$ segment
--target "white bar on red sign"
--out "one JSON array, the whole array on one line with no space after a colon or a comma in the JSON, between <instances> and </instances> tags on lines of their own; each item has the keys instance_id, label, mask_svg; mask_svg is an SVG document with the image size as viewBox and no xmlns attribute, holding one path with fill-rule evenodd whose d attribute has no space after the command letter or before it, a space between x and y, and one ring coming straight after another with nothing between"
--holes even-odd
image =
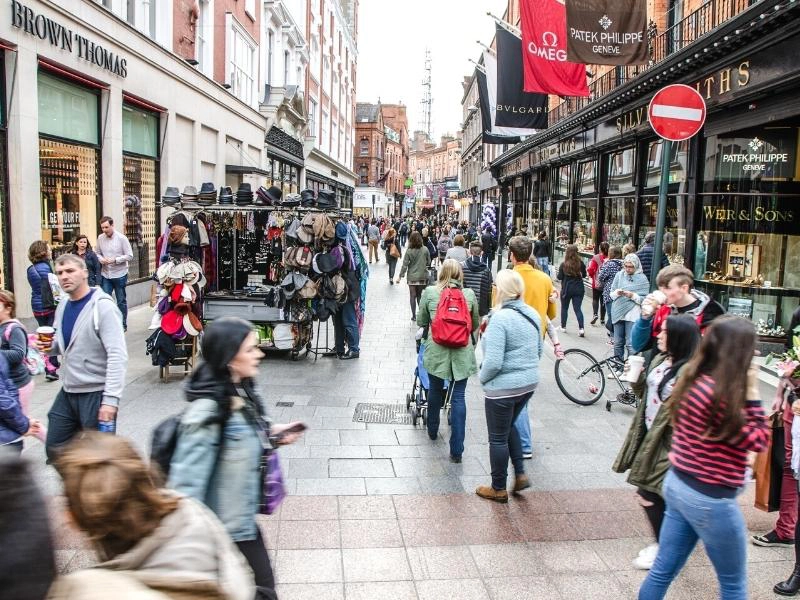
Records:
<instances>
[{"instance_id":1,"label":"white bar on red sign","mask_svg":"<svg viewBox=\"0 0 800 600\"><path fill-rule=\"evenodd\" d=\"M653 104L651 113L653 117L657 117L674 118L693 121L701 121L703 118L703 111L700 109L689 108L680 106L676 106Z\"/></svg>"}]
</instances>

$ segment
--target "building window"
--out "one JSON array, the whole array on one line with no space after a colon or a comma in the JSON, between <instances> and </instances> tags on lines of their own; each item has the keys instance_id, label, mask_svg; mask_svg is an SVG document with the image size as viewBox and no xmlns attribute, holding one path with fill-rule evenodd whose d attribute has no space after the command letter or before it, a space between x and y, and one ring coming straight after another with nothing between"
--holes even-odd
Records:
<instances>
[{"instance_id":1,"label":"building window","mask_svg":"<svg viewBox=\"0 0 800 600\"><path fill-rule=\"evenodd\" d=\"M236 21L232 19L231 15L226 15L230 20L230 43L228 49L231 93L241 100L249 105L254 105L254 83L255 45Z\"/></svg>"},{"instance_id":2,"label":"building window","mask_svg":"<svg viewBox=\"0 0 800 600\"><path fill-rule=\"evenodd\" d=\"M316 126L317 102L312 99L309 100L308 119L308 131L311 136L316 137Z\"/></svg>"},{"instance_id":3,"label":"building window","mask_svg":"<svg viewBox=\"0 0 800 600\"><path fill-rule=\"evenodd\" d=\"M273 56L274 58L274 33L270 30L268 33L267 58L267 84L272 86Z\"/></svg>"},{"instance_id":4,"label":"building window","mask_svg":"<svg viewBox=\"0 0 800 600\"><path fill-rule=\"evenodd\" d=\"M284 86L290 85L289 79L290 65L290 54L287 49L284 53L284 77L283 75Z\"/></svg>"},{"instance_id":5,"label":"building window","mask_svg":"<svg viewBox=\"0 0 800 600\"><path fill-rule=\"evenodd\" d=\"M360 181L361 185L367 185L368 177L368 168L366 164L361 164L359 171Z\"/></svg>"},{"instance_id":6,"label":"building window","mask_svg":"<svg viewBox=\"0 0 800 600\"><path fill-rule=\"evenodd\" d=\"M360 141L360 156L368 156L369 154L369 141L366 137L362 137Z\"/></svg>"},{"instance_id":7,"label":"building window","mask_svg":"<svg viewBox=\"0 0 800 600\"><path fill-rule=\"evenodd\" d=\"M210 12L210 5L209 0L199 0L199 4L198 19L196 27L196 55L195 57L198 61L198 67L200 71L206 74L210 74L213 66L212 61L211 52L213 45L212 37L213 33L213 21Z\"/></svg>"},{"instance_id":8,"label":"building window","mask_svg":"<svg viewBox=\"0 0 800 600\"><path fill-rule=\"evenodd\" d=\"M324 151L328 151L330 145L329 134L329 120L330 118L328 112L323 109L322 120L322 124L321 139L320 148L324 150Z\"/></svg>"},{"instance_id":9,"label":"building window","mask_svg":"<svg viewBox=\"0 0 800 600\"><path fill-rule=\"evenodd\" d=\"M123 108L123 209L124 215L123 232L130 241L134 257L130 264L130 280L145 279L157 265L155 254L156 230L156 201L158 190L158 145L159 115L125 104Z\"/></svg>"}]
</instances>

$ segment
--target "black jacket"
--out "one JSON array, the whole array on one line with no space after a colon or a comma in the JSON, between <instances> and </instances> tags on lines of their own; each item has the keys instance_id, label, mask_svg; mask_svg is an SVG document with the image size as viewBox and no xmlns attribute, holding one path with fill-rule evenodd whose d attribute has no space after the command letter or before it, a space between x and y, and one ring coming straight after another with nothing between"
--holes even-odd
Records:
<instances>
[{"instance_id":1,"label":"black jacket","mask_svg":"<svg viewBox=\"0 0 800 600\"><path fill-rule=\"evenodd\" d=\"M539 258L548 258L550 254L550 242L545 239L543 240L538 240L534 243L533 252L534 257Z\"/></svg>"},{"instance_id":2,"label":"black jacket","mask_svg":"<svg viewBox=\"0 0 800 600\"><path fill-rule=\"evenodd\" d=\"M495 255L497 248L497 243L492 235L487 232L482 234L481 241L483 248L484 253L489 257L493 259Z\"/></svg>"},{"instance_id":3,"label":"black jacket","mask_svg":"<svg viewBox=\"0 0 800 600\"><path fill-rule=\"evenodd\" d=\"M573 276L567 275L564 271L564 264L562 263L559 267L557 274L557 279L562 282L561 298L567 298L575 296L583 296L585 293L584 279L587 275L586 267L581 260L581 272L580 276Z\"/></svg>"},{"instance_id":4,"label":"black jacket","mask_svg":"<svg viewBox=\"0 0 800 600\"><path fill-rule=\"evenodd\" d=\"M471 257L461 265L463 265L464 286L473 290L478 300L478 311L480 316L485 316L490 311L491 302L492 275L487 265L481 262L479 258Z\"/></svg>"}]
</instances>

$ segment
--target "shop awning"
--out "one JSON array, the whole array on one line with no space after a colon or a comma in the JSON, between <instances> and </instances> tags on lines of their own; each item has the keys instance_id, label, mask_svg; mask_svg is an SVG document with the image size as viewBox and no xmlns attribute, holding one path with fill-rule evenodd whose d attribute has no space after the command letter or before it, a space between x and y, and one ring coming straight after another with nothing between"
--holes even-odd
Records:
<instances>
[{"instance_id":1,"label":"shop awning","mask_svg":"<svg viewBox=\"0 0 800 600\"><path fill-rule=\"evenodd\" d=\"M432 201L427 201L423 202L417 202L417 208L422 209L431 209L435 206L434 205Z\"/></svg>"},{"instance_id":2,"label":"shop awning","mask_svg":"<svg viewBox=\"0 0 800 600\"><path fill-rule=\"evenodd\" d=\"M77 72L72 69L50 60L39 55L38 60L39 67L50 72L84 86L100 90L105 90L109 88L108 84L102 82L87 75Z\"/></svg>"},{"instance_id":3,"label":"shop awning","mask_svg":"<svg viewBox=\"0 0 800 600\"><path fill-rule=\"evenodd\" d=\"M225 167L226 173L239 174L254 174L264 176L271 176L271 173L269 173L265 170L257 167L252 166L232 165L226 165Z\"/></svg>"}]
</instances>

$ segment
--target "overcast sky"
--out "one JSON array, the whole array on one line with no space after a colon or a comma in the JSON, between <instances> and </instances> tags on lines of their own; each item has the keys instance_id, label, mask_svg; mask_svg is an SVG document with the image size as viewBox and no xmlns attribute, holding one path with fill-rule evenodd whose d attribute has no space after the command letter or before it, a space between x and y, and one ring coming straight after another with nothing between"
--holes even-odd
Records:
<instances>
[{"instance_id":1,"label":"overcast sky","mask_svg":"<svg viewBox=\"0 0 800 600\"><path fill-rule=\"evenodd\" d=\"M400 0L394 3L383 0L360 0L359 15L357 101L364 102L404 103L407 107L410 133L419 128L425 47L431 49L432 69L432 109L431 130L436 139L444 133L456 133L462 118L461 105L463 76L472 74L473 66L467 59L479 60L481 49L476 43L478 39L488 45L494 34L494 21L486 15L487 10L501 18L508 0Z\"/></svg>"}]
</instances>

